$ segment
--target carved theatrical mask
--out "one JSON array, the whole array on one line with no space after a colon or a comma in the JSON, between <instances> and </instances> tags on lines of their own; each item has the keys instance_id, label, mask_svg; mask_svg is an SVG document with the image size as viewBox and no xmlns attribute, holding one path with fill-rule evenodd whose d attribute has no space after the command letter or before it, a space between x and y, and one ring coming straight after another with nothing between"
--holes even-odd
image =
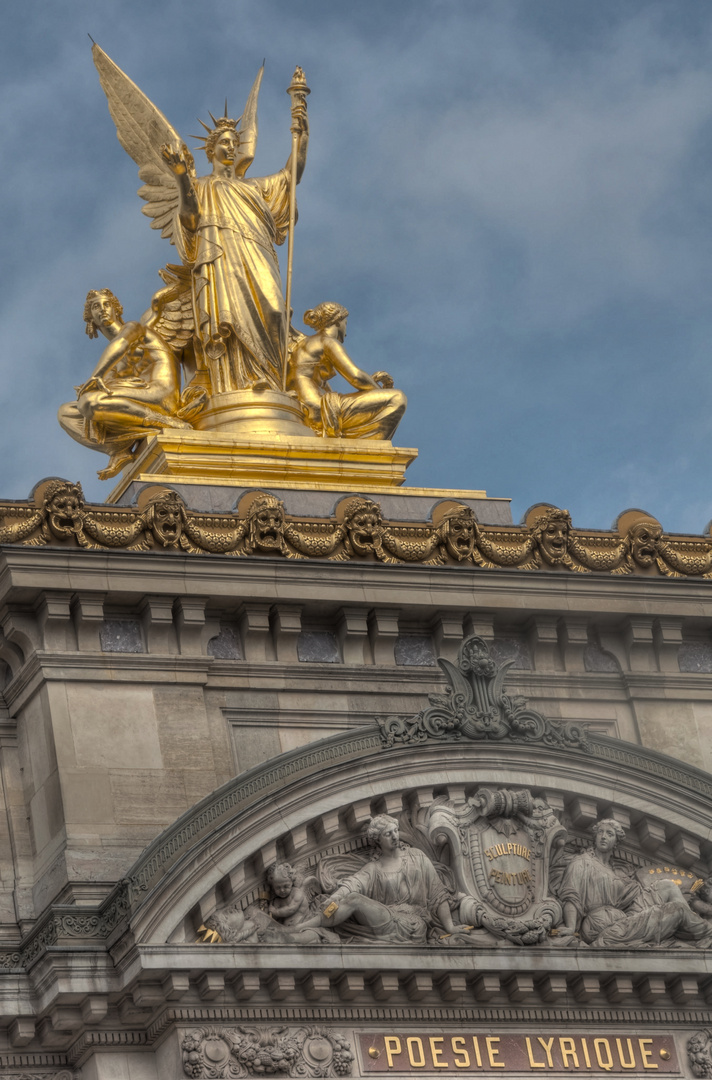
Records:
<instances>
[{"instance_id":1,"label":"carved theatrical mask","mask_svg":"<svg viewBox=\"0 0 712 1080\"><path fill-rule=\"evenodd\" d=\"M284 535L284 511L281 502L271 497L258 498L250 508L248 518L249 540L249 546L254 550L270 553L277 551L282 552L285 546Z\"/></svg>"},{"instance_id":2,"label":"carved theatrical mask","mask_svg":"<svg viewBox=\"0 0 712 1080\"><path fill-rule=\"evenodd\" d=\"M47 517L47 522L52 533L59 538L64 538L78 533L81 529L84 516L84 499L81 485L58 480L55 484L50 484L45 493L44 506Z\"/></svg>"},{"instance_id":3,"label":"carved theatrical mask","mask_svg":"<svg viewBox=\"0 0 712 1080\"><path fill-rule=\"evenodd\" d=\"M570 518L567 511L552 510L536 522L534 534L538 543L539 550L545 562L551 565L558 565L564 560L567 554L570 525Z\"/></svg>"},{"instance_id":4,"label":"carved theatrical mask","mask_svg":"<svg viewBox=\"0 0 712 1080\"><path fill-rule=\"evenodd\" d=\"M177 546L181 538L185 516L185 507L177 495L161 496L149 506L147 513L147 521L156 543L165 548Z\"/></svg>"},{"instance_id":5,"label":"carved theatrical mask","mask_svg":"<svg viewBox=\"0 0 712 1080\"><path fill-rule=\"evenodd\" d=\"M462 510L445 519L445 542L447 550L450 556L457 561L461 561L472 556L475 546L476 528L474 516L470 508L463 508Z\"/></svg>"},{"instance_id":6,"label":"carved theatrical mask","mask_svg":"<svg viewBox=\"0 0 712 1080\"><path fill-rule=\"evenodd\" d=\"M658 523L651 521L641 521L632 526L628 534L628 538L632 558L637 565L644 568L651 566L656 560L658 553L658 546L663 534L663 529Z\"/></svg>"},{"instance_id":7,"label":"carved theatrical mask","mask_svg":"<svg viewBox=\"0 0 712 1080\"><path fill-rule=\"evenodd\" d=\"M347 530L349 541L356 555L366 555L381 547L384 530L380 507L375 503L363 499L345 519L344 524Z\"/></svg>"}]
</instances>

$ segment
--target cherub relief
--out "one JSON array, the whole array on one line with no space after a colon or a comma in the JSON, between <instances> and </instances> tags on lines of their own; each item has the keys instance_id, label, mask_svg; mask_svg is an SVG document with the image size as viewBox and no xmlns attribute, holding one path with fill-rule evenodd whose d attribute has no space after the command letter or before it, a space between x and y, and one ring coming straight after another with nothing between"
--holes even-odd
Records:
<instances>
[{"instance_id":1,"label":"cherub relief","mask_svg":"<svg viewBox=\"0 0 712 1080\"><path fill-rule=\"evenodd\" d=\"M287 926L293 926L301 924L311 916L309 898L306 891L301 884L296 884L298 873L288 862L274 864L268 868L265 877L274 897L267 908L270 916Z\"/></svg>"}]
</instances>

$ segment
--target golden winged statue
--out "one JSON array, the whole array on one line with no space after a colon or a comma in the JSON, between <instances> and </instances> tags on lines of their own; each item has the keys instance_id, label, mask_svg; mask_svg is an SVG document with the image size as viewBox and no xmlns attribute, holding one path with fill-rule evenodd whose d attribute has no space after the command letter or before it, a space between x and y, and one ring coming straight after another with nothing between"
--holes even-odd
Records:
<instances>
[{"instance_id":1,"label":"golden winged statue","mask_svg":"<svg viewBox=\"0 0 712 1080\"><path fill-rule=\"evenodd\" d=\"M212 169L209 175L197 178L192 154L166 118L96 44L92 54L122 146L139 166L140 196L147 202L142 212L152 219L152 226L175 245L185 266L190 268L197 367L209 370L213 393L262 385L281 391L288 319L274 244L283 244L288 229L291 161L276 174L262 178L244 177L254 158L257 140L257 102L264 68L260 68L241 118L235 121L226 115L205 127L204 148ZM306 160L308 137L306 105L303 96L293 104L292 123L297 126L296 181L300 181Z\"/></svg>"},{"instance_id":2,"label":"golden winged statue","mask_svg":"<svg viewBox=\"0 0 712 1080\"><path fill-rule=\"evenodd\" d=\"M105 477L116 475L136 451L137 441L147 434L146 428L191 426L206 398L234 391L283 391L288 322L275 245L283 244L295 209L292 188L302 177L309 142L305 83L300 68L290 89L292 100L292 152L284 169L262 178L244 176L253 161L257 142L257 103L264 67L259 70L242 115L237 121L226 115L203 126L206 134L200 137L212 168L209 175L197 177L192 153L164 115L96 43L91 51L121 144L138 166L143 212L178 251L182 264L160 272L168 287L155 295L151 308L138 323L122 323L121 306L108 290L93 290L87 299L85 319L90 337L100 331L110 340L91 378L78 389L78 400L60 408L60 423L77 441L112 455ZM187 402L180 394L180 365L193 388ZM106 300L104 316L96 292Z\"/></svg>"}]
</instances>

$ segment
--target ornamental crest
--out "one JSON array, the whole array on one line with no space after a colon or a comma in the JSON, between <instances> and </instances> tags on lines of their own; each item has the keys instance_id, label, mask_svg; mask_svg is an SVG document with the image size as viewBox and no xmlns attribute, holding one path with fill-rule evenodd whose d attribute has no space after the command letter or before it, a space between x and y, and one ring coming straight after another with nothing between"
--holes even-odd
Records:
<instances>
[{"instance_id":1,"label":"ornamental crest","mask_svg":"<svg viewBox=\"0 0 712 1080\"><path fill-rule=\"evenodd\" d=\"M533 796L528 790L481 789L460 806L449 802L437 803L429 811L428 832L434 844L448 844L458 892L466 894L460 905L460 917L475 927L482 927L517 944L533 944L543 940L562 915L558 901L547 895L549 862L552 850L565 842L566 832L544 800Z\"/></svg>"},{"instance_id":2,"label":"ornamental crest","mask_svg":"<svg viewBox=\"0 0 712 1080\"><path fill-rule=\"evenodd\" d=\"M509 659L498 665L490 655L486 642L481 637L471 636L460 647L455 665L442 657L437 660L450 685L443 694L429 694L430 706L412 718L400 717L376 718L386 745L422 742L432 738L461 737L476 741L505 739L542 744L550 747L573 748L588 751L587 731L584 726L546 718L531 708L523 696L507 694L504 689L505 673L514 661Z\"/></svg>"}]
</instances>

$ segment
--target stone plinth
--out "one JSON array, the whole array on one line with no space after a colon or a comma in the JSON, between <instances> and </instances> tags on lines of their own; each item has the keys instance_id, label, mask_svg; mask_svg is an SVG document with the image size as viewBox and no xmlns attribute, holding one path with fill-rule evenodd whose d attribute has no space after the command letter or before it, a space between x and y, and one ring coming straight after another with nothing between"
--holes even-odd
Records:
<instances>
[{"instance_id":1,"label":"stone plinth","mask_svg":"<svg viewBox=\"0 0 712 1080\"><path fill-rule=\"evenodd\" d=\"M168 430L148 437L134 463L126 470L106 501L117 503L130 484L143 481L170 483L199 480L205 483L253 486L286 484L290 486L299 485L314 489L381 491L400 487L404 482L406 469L417 456L417 449L394 447L389 441L324 438L311 435L305 427L305 436L277 431L266 436L261 434Z\"/></svg>"}]
</instances>

